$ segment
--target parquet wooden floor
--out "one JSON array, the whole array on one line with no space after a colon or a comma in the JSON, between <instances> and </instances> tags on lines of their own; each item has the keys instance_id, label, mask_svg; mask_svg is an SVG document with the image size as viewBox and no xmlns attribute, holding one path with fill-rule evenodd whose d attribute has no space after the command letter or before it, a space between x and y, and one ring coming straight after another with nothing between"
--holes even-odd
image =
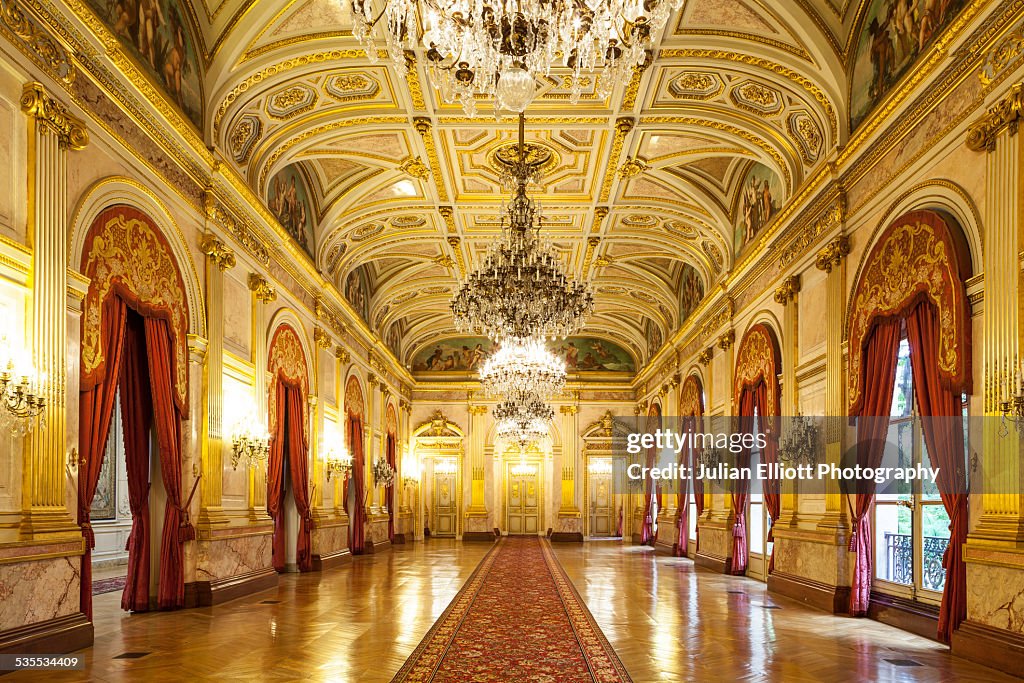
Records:
<instances>
[{"instance_id":1,"label":"parquet wooden floor","mask_svg":"<svg viewBox=\"0 0 1024 683\"><path fill-rule=\"evenodd\" d=\"M358 558L350 565L321 574L283 575L279 588L216 607L130 616L119 611L119 593L96 596L96 645L83 652L88 669L65 674L20 672L1 677L1 681L140 681L157 683L165 681L389 681L447 605L490 547L483 544L465 544L438 540L401 546L391 552ZM653 556L648 550L610 543L554 545L557 556L636 683L651 681L1016 681L949 655L941 645L872 621L835 617L766 593L764 583L697 570L688 560Z\"/></svg>"}]
</instances>

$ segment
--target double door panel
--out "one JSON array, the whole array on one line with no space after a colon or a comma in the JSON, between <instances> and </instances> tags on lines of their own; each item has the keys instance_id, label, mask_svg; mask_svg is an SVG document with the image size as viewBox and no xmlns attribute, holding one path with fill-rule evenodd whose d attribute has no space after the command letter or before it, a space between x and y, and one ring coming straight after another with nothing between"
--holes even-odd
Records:
<instances>
[{"instance_id":1,"label":"double door panel","mask_svg":"<svg viewBox=\"0 0 1024 683\"><path fill-rule=\"evenodd\" d=\"M509 472L507 483L507 532L511 535L535 535L539 532L540 520L540 494L537 473L519 474Z\"/></svg>"}]
</instances>

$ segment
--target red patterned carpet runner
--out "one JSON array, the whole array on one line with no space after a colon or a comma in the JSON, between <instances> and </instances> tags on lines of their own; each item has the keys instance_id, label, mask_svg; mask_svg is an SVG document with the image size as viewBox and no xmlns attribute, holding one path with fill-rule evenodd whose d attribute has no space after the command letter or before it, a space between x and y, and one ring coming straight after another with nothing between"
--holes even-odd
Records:
<instances>
[{"instance_id":1,"label":"red patterned carpet runner","mask_svg":"<svg viewBox=\"0 0 1024 683\"><path fill-rule=\"evenodd\" d=\"M631 682L628 674L554 556L547 542L534 537L510 537L502 539L487 555L391 682L507 683L548 682L559 683Z\"/></svg>"},{"instance_id":2,"label":"red patterned carpet runner","mask_svg":"<svg viewBox=\"0 0 1024 683\"><path fill-rule=\"evenodd\" d=\"M127 576L116 577L94 580L92 586L92 591L93 595L98 595L122 590L126 587Z\"/></svg>"}]
</instances>

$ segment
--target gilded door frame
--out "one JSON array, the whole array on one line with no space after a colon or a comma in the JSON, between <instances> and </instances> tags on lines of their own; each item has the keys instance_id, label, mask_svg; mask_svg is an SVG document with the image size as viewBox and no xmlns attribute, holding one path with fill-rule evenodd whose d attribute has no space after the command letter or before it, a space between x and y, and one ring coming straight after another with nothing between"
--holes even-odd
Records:
<instances>
[{"instance_id":1,"label":"gilded door frame","mask_svg":"<svg viewBox=\"0 0 1024 683\"><path fill-rule=\"evenodd\" d=\"M523 464L536 467L538 508L538 525L537 536L542 536L546 534L546 529L544 528L545 512L544 500L545 496L544 482L544 458L541 452L535 456L526 458L503 458L502 481L502 535L509 535L508 521L509 517L509 493L508 486L512 467Z\"/></svg>"}]
</instances>

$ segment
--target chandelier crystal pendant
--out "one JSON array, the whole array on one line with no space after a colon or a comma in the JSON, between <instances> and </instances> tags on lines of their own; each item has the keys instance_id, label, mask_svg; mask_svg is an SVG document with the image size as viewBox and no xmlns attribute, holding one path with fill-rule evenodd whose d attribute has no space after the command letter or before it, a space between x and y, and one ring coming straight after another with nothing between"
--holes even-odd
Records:
<instances>
[{"instance_id":1,"label":"chandelier crystal pendant","mask_svg":"<svg viewBox=\"0 0 1024 683\"><path fill-rule=\"evenodd\" d=\"M549 397L560 393L566 382L566 364L545 347L543 341L532 339L507 341L494 353L485 360L479 373L481 382L488 393L492 395L511 395L520 391L527 390L540 397Z\"/></svg>"},{"instance_id":2,"label":"chandelier crystal pendant","mask_svg":"<svg viewBox=\"0 0 1024 683\"><path fill-rule=\"evenodd\" d=\"M501 212L502 236L486 256L482 266L468 276L451 302L455 324L459 331L485 335L496 341L552 338L565 337L579 329L593 310L593 297L589 287L565 275L551 246L540 239L540 207L526 195L527 184L538 179L540 167L546 160L546 156L533 154L525 142L525 117L520 113L518 150L507 162L498 157L507 167L504 177L514 185L514 196Z\"/></svg>"},{"instance_id":3,"label":"chandelier crystal pendant","mask_svg":"<svg viewBox=\"0 0 1024 683\"><path fill-rule=\"evenodd\" d=\"M606 98L614 87L629 81L632 67L646 65L657 34L664 28L671 13L681 7L684 0L592 0L588 2L552 2L548 0L517 0L513 2L493 3L473 0L343 0L353 16L353 34L365 48L371 64L377 61L377 43L373 33L379 22L388 55L400 74L408 72L406 53L420 46L425 50L429 76L447 104L459 101L468 115L475 116L477 96L495 97L496 110L523 111L533 98L537 80L559 67L570 69L571 104L578 103L586 76L596 77L595 91L599 98Z\"/></svg>"},{"instance_id":4,"label":"chandelier crystal pendant","mask_svg":"<svg viewBox=\"0 0 1024 683\"><path fill-rule=\"evenodd\" d=\"M516 393L492 409L492 414L496 424L496 436L499 441L517 445L523 450L549 437L549 426L554 417L554 410L545 403L541 397L529 391Z\"/></svg>"}]
</instances>

